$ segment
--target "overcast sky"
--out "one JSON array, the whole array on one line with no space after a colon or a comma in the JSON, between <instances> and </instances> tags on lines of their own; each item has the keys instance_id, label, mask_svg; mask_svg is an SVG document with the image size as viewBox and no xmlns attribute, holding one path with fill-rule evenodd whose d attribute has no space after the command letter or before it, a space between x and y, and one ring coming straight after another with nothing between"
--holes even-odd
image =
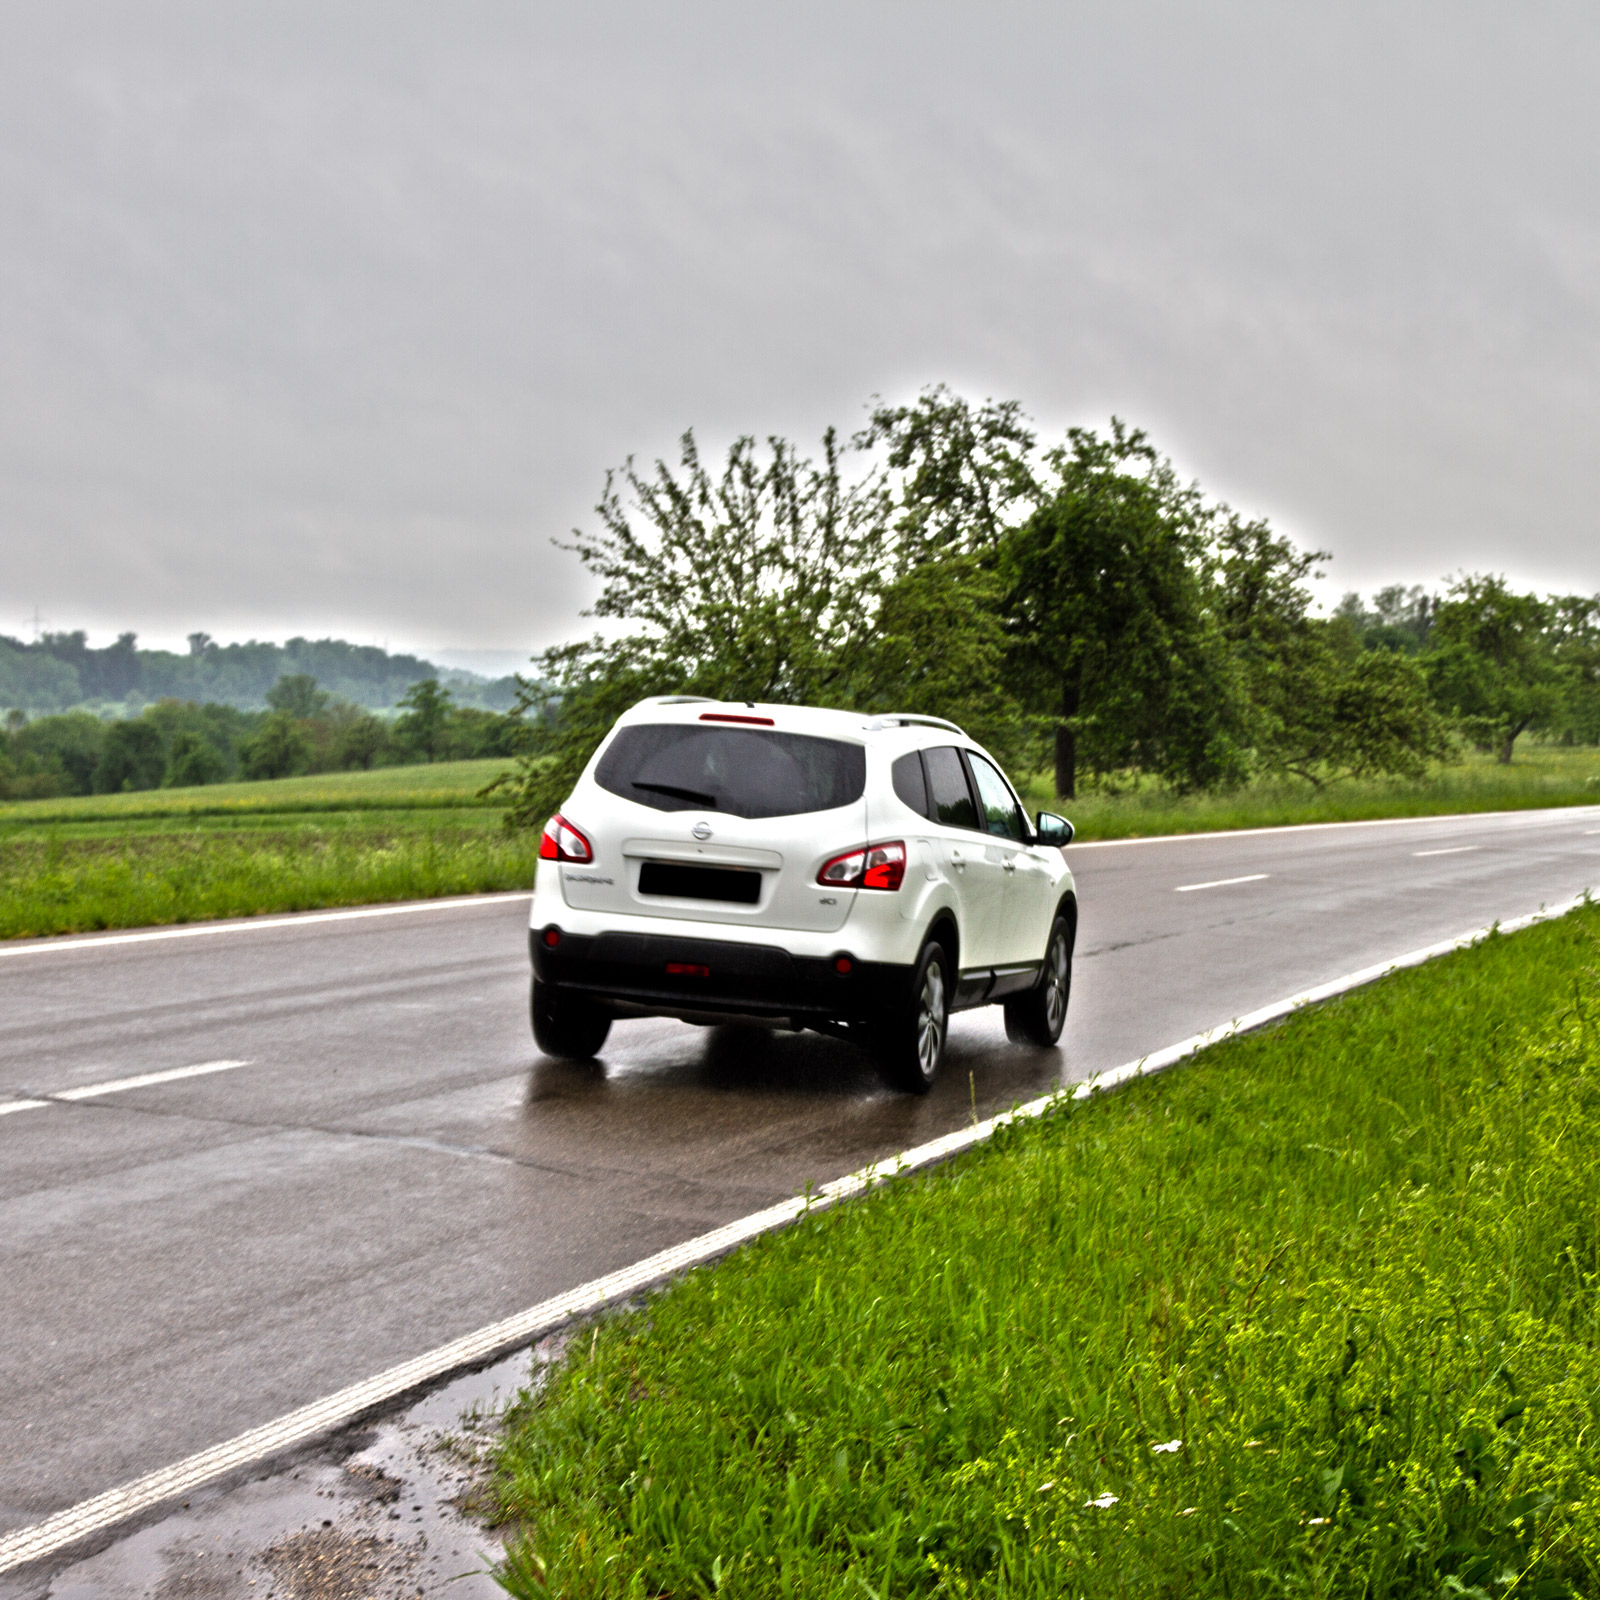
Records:
<instances>
[{"instance_id":1,"label":"overcast sky","mask_svg":"<svg viewBox=\"0 0 1600 1600\"><path fill-rule=\"evenodd\" d=\"M608 465L669 451L687 424L717 448L739 431L815 437L829 421L853 428L870 394L908 397L927 382L1022 400L1047 432L1125 415L1214 494L1333 554L1327 593L1489 567L1541 589L1600 590L1594 482L1600 447L1600 13L1593 6L1102 4L540 4L15 0L0 53L0 633L81 626L172 645L197 628L224 639L330 633L400 648L525 650L584 632L585 579L548 541L588 518Z\"/></svg>"}]
</instances>

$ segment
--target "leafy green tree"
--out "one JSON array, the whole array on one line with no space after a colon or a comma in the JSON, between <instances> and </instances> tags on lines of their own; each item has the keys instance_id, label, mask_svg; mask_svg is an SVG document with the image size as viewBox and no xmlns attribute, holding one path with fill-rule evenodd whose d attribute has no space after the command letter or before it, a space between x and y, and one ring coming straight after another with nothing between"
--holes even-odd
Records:
<instances>
[{"instance_id":1,"label":"leafy green tree","mask_svg":"<svg viewBox=\"0 0 1600 1600\"><path fill-rule=\"evenodd\" d=\"M298 720L308 720L317 717L327 709L331 698L328 693L319 689L314 675L307 673L283 674L267 692L265 699L270 709L283 712Z\"/></svg>"},{"instance_id":2,"label":"leafy green tree","mask_svg":"<svg viewBox=\"0 0 1600 1600\"><path fill-rule=\"evenodd\" d=\"M95 770L93 782L96 794L153 789L161 783L166 763L166 753L160 731L153 721L141 716L111 723L106 732L99 762Z\"/></svg>"},{"instance_id":3,"label":"leafy green tree","mask_svg":"<svg viewBox=\"0 0 1600 1600\"><path fill-rule=\"evenodd\" d=\"M1564 742L1589 745L1600 744L1600 595L1592 596L1553 596L1549 598L1551 648L1562 680L1562 704L1549 729Z\"/></svg>"},{"instance_id":4,"label":"leafy green tree","mask_svg":"<svg viewBox=\"0 0 1600 1600\"><path fill-rule=\"evenodd\" d=\"M1431 649L1424 663L1436 700L1457 717L1468 735L1485 748L1494 749L1501 764L1510 764L1516 738L1528 728L1558 719L1567 688L1551 634L1552 608L1534 595L1513 593L1502 576L1464 575L1451 588L1435 611Z\"/></svg>"},{"instance_id":5,"label":"leafy green tree","mask_svg":"<svg viewBox=\"0 0 1600 1600\"><path fill-rule=\"evenodd\" d=\"M204 735L192 729L184 729L175 735L168 749L162 785L169 788L203 786L221 781L228 773L228 761Z\"/></svg>"},{"instance_id":6,"label":"leafy green tree","mask_svg":"<svg viewBox=\"0 0 1600 1600\"><path fill-rule=\"evenodd\" d=\"M341 725L338 731L335 752L336 763L341 770L356 768L369 771L381 753L388 747L390 740L389 730L381 720L369 712L362 712Z\"/></svg>"},{"instance_id":7,"label":"leafy green tree","mask_svg":"<svg viewBox=\"0 0 1600 1600\"><path fill-rule=\"evenodd\" d=\"M36 769L58 774L63 792L71 794L93 793L95 776L105 745L108 726L101 719L85 711L72 711L62 714L36 718L14 736L14 748L38 765Z\"/></svg>"},{"instance_id":8,"label":"leafy green tree","mask_svg":"<svg viewBox=\"0 0 1600 1600\"><path fill-rule=\"evenodd\" d=\"M1240 738L1248 718L1206 586L1209 518L1196 490L1183 486L1143 434L1114 419L1109 437L1073 428L1067 446L1050 454L1057 484L1050 498L1001 544L1000 571L1008 587L1004 607L1013 635L1014 670L1027 702L1052 714L1055 791L1072 798L1080 769L1103 773L1133 765L1188 788L1221 782L1244 770Z\"/></svg>"},{"instance_id":9,"label":"leafy green tree","mask_svg":"<svg viewBox=\"0 0 1600 1600\"><path fill-rule=\"evenodd\" d=\"M1033 458L1037 438L1018 401L986 401L977 408L942 384L926 389L911 405L877 406L853 443L862 450L886 449L888 470L894 476L903 558L912 563L948 553L995 554L1007 530L1046 497Z\"/></svg>"},{"instance_id":10,"label":"leafy green tree","mask_svg":"<svg viewBox=\"0 0 1600 1600\"><path fill-rule=\"evenodd\" d=\"M403 711L395 726L396 735L402 742L431 763L444 755L453 706L451 692L440 685L437 679L430 677L412 685L398 702Z\"/></svg>"},{"instance_id":11,"label":"leafy green tree","mask_svg":"<svg viewBox=\"0 0 1600 1600\"><path fill-rule=\"evenodd\" d=\"M692 433L684 433L676 470L660 460L647 476L629 463L607 476L596 532L575 531L570 547L604 584L592 615L628 621L634 630L624 638L596 638L544 652L537 660L538 678L524 681L514 714L531 717L528 749L506 781L514 796L512 825L538 825L567 791L615 716L642 697L674 691L770 702L847 703L866 673L882 591L894 567L893 507L880 472L846 479L835 433L827 431L820 463L803 458L787 440L769 439L764 452L751 436L735 440L719 476L704 467Z\"/></svg>"},{"instance_id":12,"label":"leafy green tree","mask_svg":"<svg viewBox=\"0 0 1600 1600\"><path fill-rule=\"evenodd\" d=\"M257 731L240 744L240 757L245 776L253 780L274 779L306 772L310 757L309 739L297 720L285 711L273 711L266 717Z\"/></svg>"}]
</instances>

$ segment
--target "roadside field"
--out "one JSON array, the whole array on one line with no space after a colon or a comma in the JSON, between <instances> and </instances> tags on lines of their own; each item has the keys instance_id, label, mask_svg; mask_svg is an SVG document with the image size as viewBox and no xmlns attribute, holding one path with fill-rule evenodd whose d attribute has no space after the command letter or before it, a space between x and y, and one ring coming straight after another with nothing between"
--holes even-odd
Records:
<instances>
[{"instance_id":1,"label":"roadside field","mask_svg":"<svg viewBox=\"0 0 1600 1600\"><path fill-rule=\"evenodd\" d=\"M807 1219L576 1335L541 1391L518 1402L498 1462L501 1512L521 1532L501 1577L512 1594L1179 1596L1246 1597L1578 1596L1600 1592L1600 1173L1591 1157L1600 1099L1600 909L1588 909L1393 976L1262 1033L1218 1046L1187 1067L1015 1127L943 1168Z\"/></svg>"},{"instance_id":2,"label":"roadside field","mask_svg":"<svg viewBox=\"0 0 1600 1600\"><path fill-rule=\"evenodd\" d=\"M1304 781L1259 782L1228 793L1181 796L1148 781L1117 792L1089 788L1071 802L1057 803L1048 777L1039 775L1023 795L1031 808L1066 811L1081 839L1105 839L1395 817L1422 816L1600 803L1600 747L1564 748L1532 745L1520 750L1511 766L1498 765L1490 756L1473 753L1457 765L1437 769L1423 780L1345 780L1318 788Z\"/></svg>"},{"instance_id":3,"label":"roadside field","mask_svg":"<svg viewBox=\"0 0 1600 1600\"><path fill-rule=\"evenodd\" d=\"M476 791L506 765L493 759L220 786L24 802L0 807L0 937L25 937L532 887L538 838L504 832L500 807L476 799Z\"/></svg>"},{"instance_id":4,"label":"roadside field","mask_svg":"<svg viewBox=\"0 0 1600 1600\"><path fill-rule=\"evenodd\" d=\"M477 795L508 763L490 759L234 784L0 804L0 937L34 936L532 886L538 839L504 834L502 805ZM1228 795L1181 797L1151 786L1116 794L1092 790L1066 806L1083 841L1314 822L1526 808L1600 802L1600 750L1534 749L1508 768L1479 757L1416 784L1255 785ZM1057 805L1041 778L1025 796L1036 809Z\"/></svg>"}]
</instances>

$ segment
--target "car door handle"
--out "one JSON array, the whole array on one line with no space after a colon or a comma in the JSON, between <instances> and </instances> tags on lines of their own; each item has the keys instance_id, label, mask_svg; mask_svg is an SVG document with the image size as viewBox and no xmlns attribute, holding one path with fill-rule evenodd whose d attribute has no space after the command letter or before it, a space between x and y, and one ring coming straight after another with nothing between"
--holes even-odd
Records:
<instances>
[{"instance_id":1,"label":"car door handle","mask_svg":"<svg viewBox=\"0 0 1600 1600\"><path fill-rule=\"evenodd\" d=\"M1016 869L1016 863L1014 859L1008 859L1003 862L1003 870L1013 873Z\"/></svg>"}]
</instances>

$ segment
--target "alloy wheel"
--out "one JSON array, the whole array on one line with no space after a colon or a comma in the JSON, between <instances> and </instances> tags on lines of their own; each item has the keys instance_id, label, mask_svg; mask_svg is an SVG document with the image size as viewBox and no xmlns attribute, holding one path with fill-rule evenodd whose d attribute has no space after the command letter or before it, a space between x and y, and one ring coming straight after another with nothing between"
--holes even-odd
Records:
<instances>
[{"instance_id":1,"label":"alloy wheel","mask_svg":"<svg viewBox=\"0 0 1600 1600\"><path fill-rule=\"evenodd\" d=\"M938 961L930 961L925 970L919 1001L917 1024L917 1051L920 1068L925 1079L931 1081L937 1070L942 1050L945 1021L945 987L942 967Z\"/></svg>"},{"instance_id":2,"label":"alloy wheel","mask_svg":"<svg viewBox=\"0 0 1600 1600\"><path fill-rule=\"evenodd\" d=\"M1058 931L1052 940L1047 961L1048 970L1045 999L1047 1020L1051 1030L1058 1032L1063 1025L1068 1001L1068 958L1063 934Z\"/></svg>"}]
</instances>

